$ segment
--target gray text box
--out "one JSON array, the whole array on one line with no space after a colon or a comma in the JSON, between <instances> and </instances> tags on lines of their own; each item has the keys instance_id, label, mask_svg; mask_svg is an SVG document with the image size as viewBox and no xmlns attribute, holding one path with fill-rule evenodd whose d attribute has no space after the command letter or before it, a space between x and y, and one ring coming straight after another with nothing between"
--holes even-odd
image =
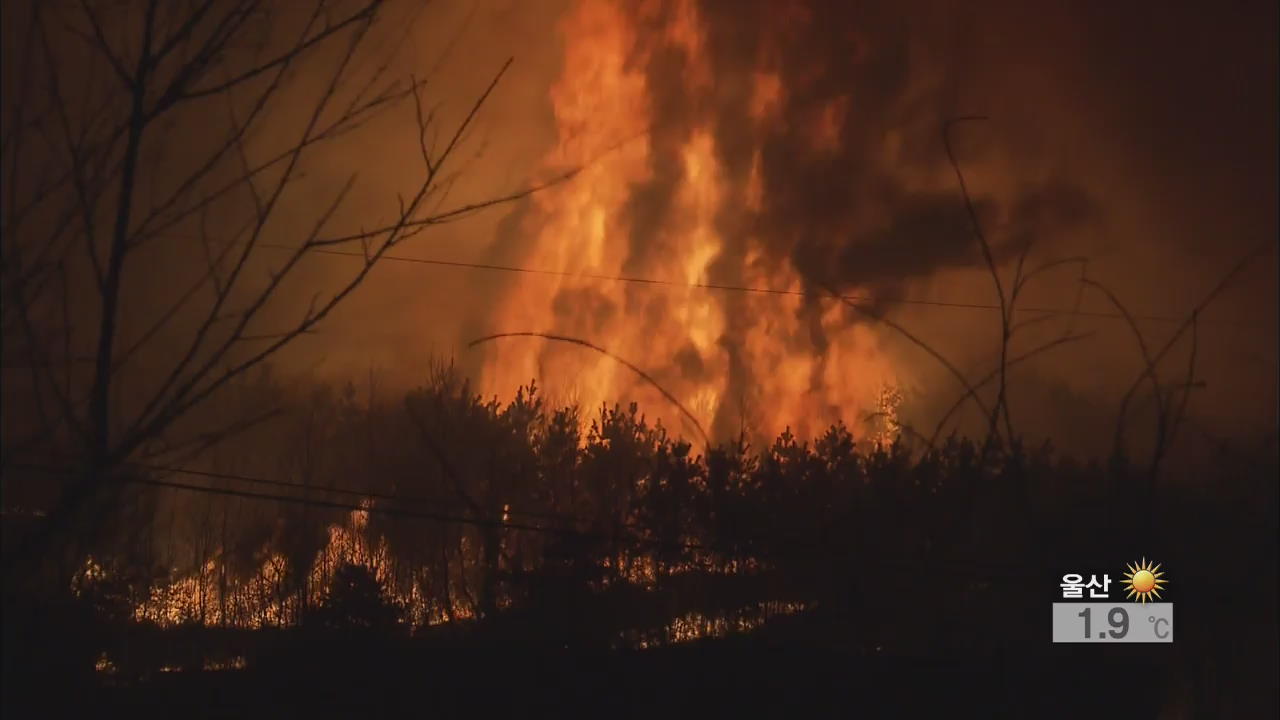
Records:
<instances>
[{"instance_id":1,"label":"gray text box","mask_svg":"<svg viewBox=\"0 0 1280 720\"><path fill-rule=\"evenodd\" d=\"M1143 604L1127 602L1094 602L1090 603L1052 603L1052 638L1054 643L1087 643L1104 644L1127 643L1173 643L1173 603L1161 602Z\"/></svg>"}]
</instances>

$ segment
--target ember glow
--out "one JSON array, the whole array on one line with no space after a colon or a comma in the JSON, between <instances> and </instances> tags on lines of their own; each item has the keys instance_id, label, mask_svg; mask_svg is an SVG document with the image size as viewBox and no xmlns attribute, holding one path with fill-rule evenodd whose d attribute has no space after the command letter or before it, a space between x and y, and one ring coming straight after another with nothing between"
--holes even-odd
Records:
<instances>
[{"instance_id":1,"label":"ember glow","mask_svg":"<svg viewBox=\"0 0 1280 720\"><path fill-rule=\"evenodd\" d=\"M657 124L652 68L667 62L690 98L715 92L704 21L693 2L641 4L633 13L627 4L582 0L563 18L560 29L565 45L562 75L550 90L559 132L557 145L545 160L550 168L585 167L567 187L535 197L535 209L524 216L519 232L534 238L523 264L570 275L521 278L490 319L494 332L543 332L585 339L646 370L716 436L728 438L746 427L766 437L788 427L805 438L839 419L854 426L876 411L879 389L900 384L899 370L887 358L874 330L850 321L839 302L792 295L733 292L687 286L711 283L798 293L806 289L790 260L767 249L780 244L751 218L763 209L760 142L743 176L735 178L715 137L711 107L697 108L680 128ZM532 378L587 408L636 398L647 411L668 420L680 417L669 402L615 360L573 345L525 338L491 347L481 387L500 396ZM766 55L755 73L750 117L741 118L758 140L778 122L778 99L786 92ZM843 115L853 110L845 97L814 116L814 154L828 153L840 146ZM672 285L656 286L572 276L653 278ZM689 437L693 427L675 427Z\"/></svg>"},{"instance_id":2,"label":"ember glow","mask_svg":"<svg viewBox=\"0 0 1280 720\"><path fill-rule=\"evenodd\" d=\"M149 597L135 608L134 619L164 626L173 626L193 623L211 626L229 626L249 628L280 627L296 624L304 607L317 605L323 601L336 569L344 563L368 568L378 582L405 611L408 621L417 624L436 624L445 620L445 613L426 602L416 578L406 592L396 593L390 574L392 563L385 541L371 539L367 532L368 510L354 510L345 523L328 527L328 542L313 562L301 592L290 592L286 558L278 552L268 552L257 571L245 579L228 581L225 568L219 558L211 558L203 566L168 583L153 588ZM87 576L101 576L102 571L91 560L83 573ZM466 607L453 607L454 617L469 617L472 611Z\"/></svg>"},{"instance_id":3,"label":"ember glow","mask_svg":"<svg viewBox=\"0 0 1280 720\"><path fill-rule=\"evenodd\" d=\"M291 591L286 558L278 552L267 552L256 572L241 580L228 579L227 569L219 558L211 558L202 566L152 588L148 597L133 609L134 620L164 627L191 625L253 629L293 626L300 622L304 608L323 604L336 569L345 563L367 568L390 600L404 611L404 622L416 628L475 618L475 609L465 600L455 599L447 610L432 602L424 580L414 577L406 589L391 576L395 565L384 540L373 540L368 531L368 510L352 510L346 522L328 527L328 543L314 560L302 592ZM676 618L659 630L625 632L618 639L618 644L643 648L750 631L770 618L804 611L805 603L791 601L762 603L741 609L730 617L692 613ZM693 559L675 563L662 563L649 556L625 552L600 563L603 569L613 571L621 581L651 591L655 589L659 575L672 576L687 572L726 574L755 573L762 567L753 559L717 563L711 556L694 555ZM92 558L88 558L72 583L76 592L109 578L107 572ZM244 658L205 662L205 670L243 669ZM110 674L117 668L105 654L95 664L97 672ZM499 608L511 607L511 599L503 596L498 601Z\"/></svg>"}]
</instances>

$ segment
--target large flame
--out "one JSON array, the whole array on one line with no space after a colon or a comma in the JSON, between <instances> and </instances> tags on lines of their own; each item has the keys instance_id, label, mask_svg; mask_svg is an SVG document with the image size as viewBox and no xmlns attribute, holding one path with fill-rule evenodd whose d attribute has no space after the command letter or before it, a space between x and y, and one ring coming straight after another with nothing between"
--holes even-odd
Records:
<instances>
[{"instance_id":1,"label":"large flame","mask_svg":"<svg viewBox=\"0 0 1280 720\"><path fill-rule=\"evenodd\" d=\"M876 413L880 388L899 382L871 329L848 321L846 309L832 299L815 309L813 297L687 287L707 283L795 292L805 289L789 261L767 252L764 237L741 237L731 247L722 233L727 212L748 217L770 201L761 180L759 144L747 178L730 178L709 119L690 118L690 127L655 127L655 100L648 70L655 53L677 53L685 92L694 98L714 93L717 80L704 48L706 30L693 2L642 3L637 11L610 0L580 0L561 22L565 46L562 75L550 91L560 136L547 164L585 168L571 184L538 197L522 228L531 242L525 265L562 274L522 277L492 318L495 332L546 332L588 340L647 371L719 439L746 429L766 437L788 426L803 438L840 419L852 425ZM494 347L482 374L484 392L503 396L531 378L586 408L632 400L665 419L681 417L668 402L612 358L563 343L528 339ZM850 111L847 98L836 99L814 119L778 118L778 99L787 91L765 60L749 77L754 84L749 122L761 139L773 123L811 122L816 153L827 152L841 143L839 116ZM668 202L646 204L641 196L656 185ZM620 277L657 279L666 284L649 285L605 279ZM674 427L688 437L692 427Z\"/></svg>"}]
</instances>

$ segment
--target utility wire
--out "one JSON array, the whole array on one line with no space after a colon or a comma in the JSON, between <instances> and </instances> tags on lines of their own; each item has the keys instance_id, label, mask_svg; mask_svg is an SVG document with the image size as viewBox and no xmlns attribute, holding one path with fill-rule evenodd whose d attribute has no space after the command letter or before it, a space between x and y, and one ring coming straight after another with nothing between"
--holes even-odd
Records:
<instances>
[{"instance_id":1,"label":"utility wire","mask_svg":"<svg viewBox=\"0 0 1280 720\"><path fill-rule=\"evenodd\" d=\"M879 298L863 295L839 295L834 297L828 292L778 289L715 283L687 282L632 276L613 275L585 272L573 272L486 263L467 262L393 255L384 255L379 259L442 267L483 270L669 287L675 287L823 299L837 299L857 304L873 304L878 303L933 307L1000 311L1000 306L995 304L924 300L907 298ZM1015 312L1054 316L1064 315L1110 319L1124 319L1123 315L1117 312L1077 310L1062 308L1036 307L1015 307ZM365 255L360 252L315 248L309 251L320 254L364 259ZM1139 320L1162 322L1181 322L1186 318L1164 315L1141 314L1131 316ZM293 251L296 247L262 242L261 247Z\"/></svg>"},{"instance_id":2,"label":"utility wire","mask_svg":"<svg viewBox=\"0 0 1280 720\"><path fill-rule=\"evenodd\" d=\"M309 485L260 477L229 473L196 470L188 468L134 462L128 464L134 467L156 471L178 473L220 479L225 479L292 489L305 492L315 491L355 497L432 506L457 508L465 504L460 500L454 499L392 494L320 485ZM505 509L503 515L576 522L582 522L580 518L568 515L546 512Z\"/></svg>"},{"instance_id":3,"label":"utility wire","mask_svg":"<svg viewBox=\"0 0 1280 720\"><path fill-rule=\"evenodd\" d=\"M587 540L619 543L662 550L683 550L712 553L735 559L741 554L708 544L696 542L683 542L563 528L374 505L366 506L360 504L209 486L147 478L126 478L125 482L142 485L256 500L287 503L347 511L360 511L438 523L516 530ZM848 550L802 538L754 536L728 539L732 544L753 545L761 543L787 546L791 549L843 558L851 557ZM968 577L981 576L991 578L1025 576L1016 566L960 562L947 563L948 570ZM173 468L171 471L230 478L267 484L280 484L296 488L301 487L295 484L248 476L232 476ZM882 568L912 569L916 565L862 557L859 563ZM18 463L16 467L64 473L67 468ZM371 497L368 493L342 490L354 494ZM397 501L406 499L388 495L383 497Z\"/></svg>"},{"instance_id":4,"label":"utility wire","mask_svg":"<svg viewBox=\"0 0 1280 720\"><path fill-rule=\"evenodd\" d=\"M730 556L735 554L711 545L695 542L682 542L615 533L589 532L575 529L437 512L313 498L195 484L149 478L126 477L122 480L127 483L195 492L348 511L359 511L440 523L525 531L588 540L619 543L662 550L684 550L715 553ZM189 470L182 468L139 464L133 463L134 467L189 474L301 489L301 485L258 477ZM790 546L812 552L832 554L833 549L798 538L754 536L730 539L740 545L763 543ZM333 491L371 499L379 498L394 502L413 502L413 498L337 489ZM15 467L53 472L73 472L70 468L21 463L15 463ZM586 523L582 518L548 515L556 519ZM536 513L508 511L506 515L536 516ZM638 529L633 523L626 523L620 527Z\"/></svg>"},{"instance_id":5,"label":"utility wire","mask_svg":"<svg viewBox=\"0 0 1280 720\"><path fill-rule=\"evenodd\" d=\"M518 530L600 541L613 541L640 546L701 551L715 551L711 547L698 543L678 542L614 534L588 532L572 529L427 511L327 500L186 483L148 478L127 477L123 480L129 483L251 499L263 500L349 511L361 511L443 523L502 529ZM301 489L306 487L292 483L248 476L223 474L160 466L148 466L153 469ZM329 491L373 499L380 499L396 502L415 502L414 498L334 488ZM517 515L586 522L575 517L508 510L505 515ZM70 469L23 463L16 463L15 467L53 472L66 472ZM134 467L149 467L135 463Z\"/></svg>"},{"instance_id":6,"label":"utility wire","mask_svg":"<svg viewBox=\"0 0 1280 720\"><path fill-rule=\"evenodd\" d=\"M620 541L630 544L678 549L709 551L709 547L696 543L682 543L626 536L587 532L571 529L423 511L373 505L367 507L358 504L249 491L143 478L131 478L126 481L133 483L253 499L283 502L350 511L361 511L450 524L456 524L490 528L518 530L603 541Z\"/></svg>"},{"instance_id":7,"label":"utility wire","mask_svg":"<svg viewBox=\"0 0 1280 720\"><path fill-rule=\"evenodd\" d=\"M138 462L127 462L126 466L158 472L182 474L215 479L222 479L290 489L298 491L328 493L363 499L378 500L457 509L465 504L460 500L454 499L392 494L320 485L305 485L298 483L242 474L200 470L177 466ZM558 513L522 510L507 507L502 511L503 515L567 522L582 523L586 521L579 517ZM18 463L13 466L45 471L71 471L64 468ZM512 526L507 522L506 527Z\"/></svg>"}]
</instances>

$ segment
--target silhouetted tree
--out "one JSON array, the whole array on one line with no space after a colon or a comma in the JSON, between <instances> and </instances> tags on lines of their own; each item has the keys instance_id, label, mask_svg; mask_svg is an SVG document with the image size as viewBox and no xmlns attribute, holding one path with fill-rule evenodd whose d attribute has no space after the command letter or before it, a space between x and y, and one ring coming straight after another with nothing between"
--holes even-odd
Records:
<instances>
[{"instance_id":1,"label":"silhouetted tree","mask_svg":"<svg viewBox=\"0 0 1280 720\"><path fill-rule=\"evenodd\" d=\"M531 189L456 206L442 205L462 139L507 66L501 68L455 126L440 133L437 116L424 108L422 80L388 78L393 54L412 23L401 23L382 39L385 0L315 0L305 6L250 0L210 0L194 3L94 1L71 5L37 2L4 4L4 26L23 29L5 49L6 64L19 68L17 85L4 93L3 183L3 337L25 362L6 367L6 391L22 371L30 393L5 397L5 464L23 457L75 466L39 531L5 559L29 558L87 502L115 503L123 464L148 458L178 459L191 456L271 414L237 418L217 428L182 422L221 390L315 327L358 287L388 250L436 224L529 194ZM335 215L357 182L354 173L335 196L317 204L309 217L285 217L303 167L316 152L347 137L378 113L405 103L417 122L420 174L409 194L399 199L390 221L352 232L335 229ZM309 303L286 310L302 260L319 250L342 246L362 249L363 261L333 287L308 290ZM185 283L171 298L160 297L161 279ZM173 278L146 277L148 267L167 267ZM274 148L261 140L272 136L285 138Z\"/></svg>"},{"instance_id":2,"label":"silhouetted tree","mask_svg":"<svg viewBox=\"0 0 1280 720\"><path fill-rule=\"evenodd\" d=\"M372 571L364 566L346 563L336 569L324 600L304 617L304 624L334 630L360 630L384 633L395 631L400 625L402 611L388 595Z\"/></svg>"}]
</instances>

